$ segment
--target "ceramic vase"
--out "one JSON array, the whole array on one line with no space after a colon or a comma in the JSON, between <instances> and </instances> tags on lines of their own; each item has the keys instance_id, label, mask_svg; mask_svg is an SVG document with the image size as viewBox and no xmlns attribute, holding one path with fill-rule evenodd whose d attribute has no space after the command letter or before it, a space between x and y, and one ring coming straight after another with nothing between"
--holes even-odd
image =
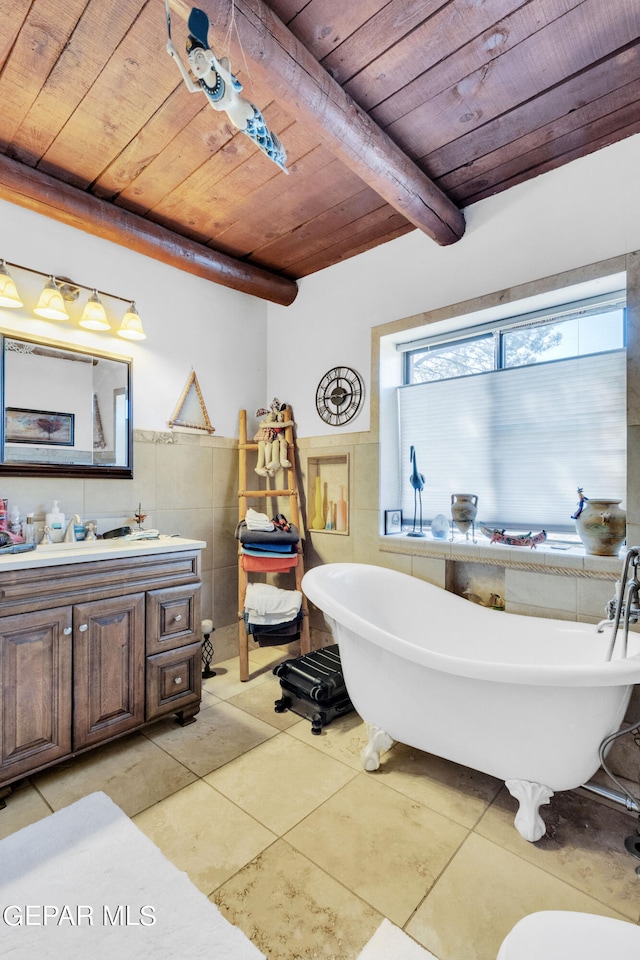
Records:
<instances>
[{"instance_id":1,"label":"ceramic vase","mask_svg":"<svg viewBox=\"0 0 640 960\"><path fill-rule=\"evenodd\" d=\"M451 494L451 510L452 518L460 532L467 534L470 528L474 522L477 514L477 508L478 498L476 495L464 494Z\"/></svg>"},{"instance_id":2,"label":"ceramic vase","mask_svg":"<svg viewBox=\"0 0 640 960\"><path fill-rule=\"evenodd\" d=\"M322 492L321 481L320 477L316 477L315 484L314 513L311 529L316 530L321 530L325 528L325 524Z\"/></svg>"},{"instance_id":3,"label":"ceramic vase","mask_svg":"<svg viewBox=\"0 0 640 960\"><path fill-rule=\"evenodd\" d=\"M340 499L337 503L336 518L336 530L342 532L346 531L347 523L347 504L345 498L345 487L341 485L341 494Z\"/></svg>"},{"instance_id":4,"label":"ceramic vase","mask_svg":"<svg viewBox=\"0 0 640 960\"><path fill-rule=\"evenodd\" d=\"M583 508L575 520L577 532L585 547L585 551L588 555L603 556L617 556L626 536L626 513L619 506L621 501L617 499L601 499L587 499Z\"/></svg>"}]
</instances>

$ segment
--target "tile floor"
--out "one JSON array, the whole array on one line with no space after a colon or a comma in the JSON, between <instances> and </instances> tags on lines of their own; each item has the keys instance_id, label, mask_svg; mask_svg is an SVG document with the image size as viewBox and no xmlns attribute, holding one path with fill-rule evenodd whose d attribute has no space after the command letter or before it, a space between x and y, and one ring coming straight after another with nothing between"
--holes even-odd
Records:
<instances>
[{"instance_id":1,"label":"tile floor","mask_svg":"<svg viewBox=\"0 0 640 960\"><path fill-rule=\"evenodd\" d=\"M218 675L206 681L198 722L182 729L169 719L21 783L0 813L1 837L95 790L105 791L162 850L271 960L353 960L386 916L442 960L494 960L503 937L520 917L539 909L569 909L640 921L640 878L635 872L638 862L625 851L624 838L634 833L638 821L628 813L575 793L558 794L543 811L548 833L536 845L525 842L512 826L516 805L500 781L398 744L385 754L379 772L363 773L358 757L366 738L363 722L353 713L331 723L320 736L312 736L310 722L290 713L276 714L273 706L281 687L271 671L275 661L294 655L290 649L266 648L251 652L252 680L240 683L236 658L214 666Z\"/></svg>"}]
</instances>

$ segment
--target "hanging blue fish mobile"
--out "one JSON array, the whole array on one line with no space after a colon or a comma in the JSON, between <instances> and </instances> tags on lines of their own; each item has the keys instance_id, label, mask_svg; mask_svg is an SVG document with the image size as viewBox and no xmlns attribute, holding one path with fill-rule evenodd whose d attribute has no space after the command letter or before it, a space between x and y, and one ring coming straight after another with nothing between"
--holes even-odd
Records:
<instances>
[{"instance_id":1,"label":"hanging blue fish mobile","mask_svg":"<svg viewBox=\"0 0 640 960\"><path fill-rule=\"evenodd\" d=\"M191 92L203 91L214 110L226 112L233 125L248 136L282 171L288 174L286 167L286 152L278 136L268 128L260 110L253 104L240 95L242 84L231 71L229 59L225 57L218 59L208 43L209 21L207 14L198 8L192 8L188 20L189 35L186 44L186 50L190 71L184 65L172 41L169 0L165 0L165 6L168 34L167 51L177 64L186 87Z\"/></svg>"}]
</instances>

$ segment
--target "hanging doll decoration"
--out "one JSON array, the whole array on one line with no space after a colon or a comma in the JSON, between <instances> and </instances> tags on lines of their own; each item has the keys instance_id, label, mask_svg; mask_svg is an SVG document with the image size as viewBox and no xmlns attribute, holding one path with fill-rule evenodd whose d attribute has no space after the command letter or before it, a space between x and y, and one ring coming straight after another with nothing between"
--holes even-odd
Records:
<instances>
[{"instance_id":1,"label":"hanging doll decoration","mask_svg":"<svg viewBox=\"0 0 640 960\"><path fill-rule=\"evenodd\" d=\"M208 43L209 20L205 12L197 8L192 8L188 20L189 35L186 44L187 57L193 78L181 60L171 38L171 28L169 0L165 0L168 34L167 50L177 64L184 82L190 92L203 91L214 110L226 112L233 125L252 139L262 151L286 173L286 152L277 135L269 130L259 109L239 94L243 86L231 71L229 59L225 57L218 60Z\"/></svg>"},{"instance_id":2,"label":"hanging doll decoration","mask_svg":"<svg viewBox=\"0 0 640 960\"><path fill-rule=\"evenodd\" d=\"M258 460L254 471L261 476L273 476L279 468L288 468L292 465L287 456L288 446L285 434L285 428L294 425L293 421L289 420L286 413L287 405L274 398L269 409L261 408L256 411L256 416L266 417L259 424L258 430L253 439L258 443Z\"/></svg>"}]
</instances>

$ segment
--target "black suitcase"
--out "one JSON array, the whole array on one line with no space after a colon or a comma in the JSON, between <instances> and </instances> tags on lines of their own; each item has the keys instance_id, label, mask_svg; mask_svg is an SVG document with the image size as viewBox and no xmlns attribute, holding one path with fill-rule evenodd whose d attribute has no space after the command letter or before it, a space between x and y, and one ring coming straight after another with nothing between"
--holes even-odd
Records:
<instances>
[{"instance_id":1,"label":"black suitcase","mask_svg":"<svg viewBox=\"0 0 640 960\"><path fill-rule=\"evenodd\" d=\"M313 734L319 735L323 727L337 717L348 713L354 709L347 693L342 672L338 645L335 644L324 648L278 664L273 670L274 675L279 676L283 697L275 702L275 712L283 712L288 709L300 716L311 720Z\"/></svg>"}]
</instances>

